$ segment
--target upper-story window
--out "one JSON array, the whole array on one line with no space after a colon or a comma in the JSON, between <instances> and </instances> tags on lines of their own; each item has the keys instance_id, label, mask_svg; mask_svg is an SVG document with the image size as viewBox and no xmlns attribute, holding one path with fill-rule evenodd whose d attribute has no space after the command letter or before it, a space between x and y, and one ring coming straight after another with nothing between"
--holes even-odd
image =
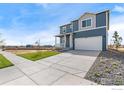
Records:
<instances>
[{"instance_id":1,"label":"upper-story window","mask_svg":"<svg viewBox=\"0 0 124 93\"><path fill-rule=\"evenodd\" d=\"M62 27L62 32L66 32L66 27Z\"/></svg>"},{"instance_id":2,"label":"upper-story window","mask_svg":"<svg viewBox=\"0 0 124 93\"><path fill-rule=\"evenodd\" d=\"M82 27L87 27L91 26L91 19L86 19L82 21Z\"/></svg>"},{"instance_id":3,"label":"upper-story window","mask_svg":"<svg viewBox=\"0 0 124 93\"><path fill-rule=\"evenodd\" d=\"M66 30L67 32L71 32L72 30L72 24L68 24L70 25L67 25L67 29Z\"/></svg>"}]
</instances>

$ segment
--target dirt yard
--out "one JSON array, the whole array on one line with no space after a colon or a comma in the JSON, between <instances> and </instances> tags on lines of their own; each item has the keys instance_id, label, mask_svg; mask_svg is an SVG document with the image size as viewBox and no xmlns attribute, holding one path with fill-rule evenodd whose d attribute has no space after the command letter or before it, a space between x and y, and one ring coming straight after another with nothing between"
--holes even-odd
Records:
<instances>
[{"instance_id":1,"label":"dirt yard","mask_svg":"<svg viewBox=\"0 0 124 93\"><path fill-rule=\"evenodd\" d=\"M25 53L39 52L39 51L48 51L48 50L6 50L7 52L10 52L15 54L24 54ZM50 51L50 50L49 50Z\"/></svg>"},{"instance_id":2,"label":"dirt yard","mask_svg":"<svg viewBox=\"0 0 124 93\"><path fill-rule=\"evenodd\" d=\"M124 48L118 48L118 52L119 51L124 53Z\"/></svg>"},{"instance_id":3,"label":"dirt yard","mask_svg":"<svg viewBox=\"0 0 124 93\"><path fill-rule=\"evenodd\" d=\"M117 48L119 49L109 47L109 49L111 49L124 53L124 48L122 47Z\"/></svg>"}]
</instances>

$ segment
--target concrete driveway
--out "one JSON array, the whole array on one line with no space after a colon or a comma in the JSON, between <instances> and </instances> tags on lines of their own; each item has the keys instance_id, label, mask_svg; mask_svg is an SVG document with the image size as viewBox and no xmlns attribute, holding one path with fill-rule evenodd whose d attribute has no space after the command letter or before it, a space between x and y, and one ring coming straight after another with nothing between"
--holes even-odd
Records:
<instances>
[{"instance_id":1,"label":"concrete driveway","mask_svg":"<svg viewBox=\"0 0 124 93\"><path fill-rule=\"evenodd\" d=\"M59 54L58 55L47 58L33 62L26 59L22 58L10 53L6 52L0 52L7 58L15 64L15 66L6 68L0 70L0 84L5 85L92 85L96 84L92 82L85 79L84 78L84 77L94 62L100 52L101 51L78 51L75 50L71 51ZM9 74L9 78L8 76Z\"/></svg>"}]
</instances>

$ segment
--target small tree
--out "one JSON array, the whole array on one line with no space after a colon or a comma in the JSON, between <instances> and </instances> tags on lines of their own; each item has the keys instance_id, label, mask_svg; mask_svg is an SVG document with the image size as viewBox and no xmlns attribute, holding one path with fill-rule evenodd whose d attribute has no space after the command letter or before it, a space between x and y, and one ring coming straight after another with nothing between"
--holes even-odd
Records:
<instances>
[{"instance_id":1,"label":"small tree","mask_svg":"<svg viewBox=\"0 0 124 93\"><path fill-rule=\"evenodd\" d=\"M115 31L112 37L113 37L113 41L116 48L117 49L120 45L121 47L121 43L123 39L121 38L123 37L120 37L117 31Z\"/></svg>"},{"instance_id":2,"label":"small tree","mask_svg":"<svg viewBox=\"0 0 124 93\"><path fill-rule=\"evenodd\" d=\"M40 47L40 39L35 42L35 44L38 46L36 47Z\"/></svg>"}]
</instances>

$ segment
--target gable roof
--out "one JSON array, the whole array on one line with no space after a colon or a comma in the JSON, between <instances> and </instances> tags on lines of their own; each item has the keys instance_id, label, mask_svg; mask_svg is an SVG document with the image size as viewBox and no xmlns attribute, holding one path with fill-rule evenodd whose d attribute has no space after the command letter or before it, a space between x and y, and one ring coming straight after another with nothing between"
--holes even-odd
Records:
<instances>
[{"instance_id":1,"label":"gable roof","mask_svg":"<svg viewBox=\"0 0 124 93\"><path fill-rule=\"evenodd\" d=\"M105 11L95 13L87 12L86 12L78 18L70 22L69 24L62 25L59 27L67 26L65 25L70 25L71 23L72 22L79 20L80 18L86 15L96 15L100 13L107 12L109 12L109 10L103 10Z\"/></svg>"},{"instance_id":2,"label":"gable roof","mask_svg":"<svg viewBox=\"0 0 124 93\"><path fill-rule=\"evenodd\" d=\"M90 15L95 15L97 14L93 13L86 12L77 19L79 19L83 17L83 16Z\"/></svg>"}]
</instances>

